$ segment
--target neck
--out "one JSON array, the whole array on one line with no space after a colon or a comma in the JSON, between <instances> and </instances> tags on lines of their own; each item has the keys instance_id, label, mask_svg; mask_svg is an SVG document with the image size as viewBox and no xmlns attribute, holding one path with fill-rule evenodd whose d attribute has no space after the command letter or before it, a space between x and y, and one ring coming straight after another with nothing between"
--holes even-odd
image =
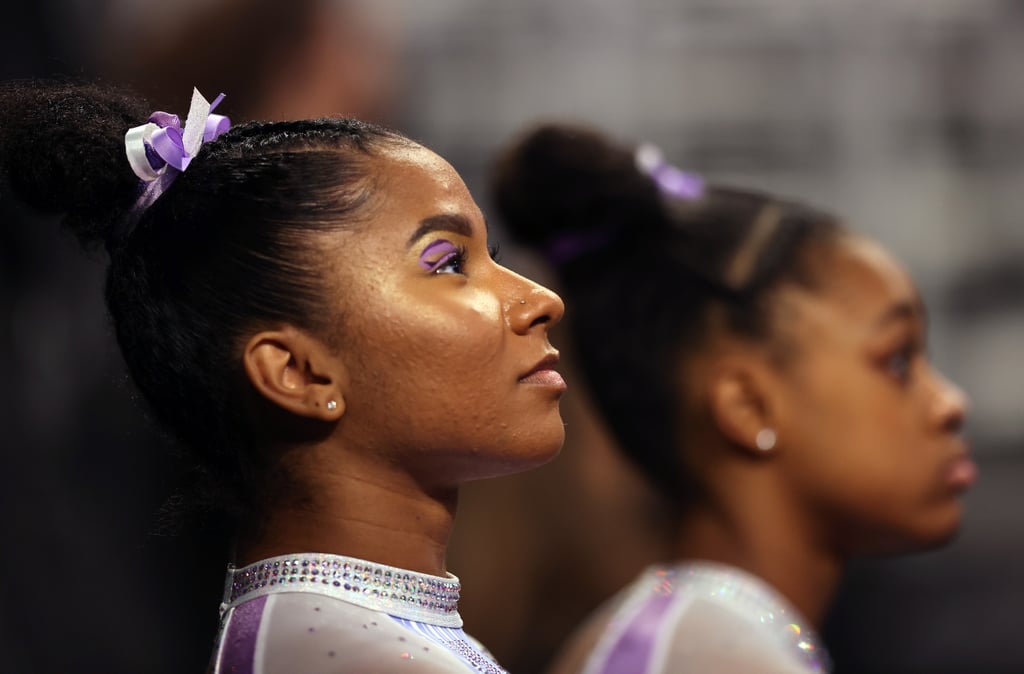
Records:
<instances>
[{"instance_id":1,"label":"neck","mask_svg":"<svg viewBox=\"0 0 1024 674\"><path fill-rule=\"evenodd\" d=\"M327 468L321 463L314 476L301 481L308 489L308 499L293 499L272 509L254 535L240 537L236 551L236 565L241 566L269 557L304 552L316 552L343 555L437 576L446 574L446 550L456 511L458 490L454 487L428 491L409 476L360 464L354 457L347 456Z\"/></svg>"},{"instance_id":2,"label":"neck","mask_svg":"<svg viewBox=\"0 0 1024 674\"><path fill-rule=\"evenodd\" d=\"M829 553L824 545L818 546L799 520L750 496L759 492L753 489L747 492L747 498L739 497L725 507L708 504L696 505L683 517L678 531L676 551L681 558L713 561L731 565L756 575L771 585L791 603L816 629L820 629L829 604L841 577L843 562L839 556ZM732 494L743 493L743 489L735 489Z\"/></svg>"}]
</instances>

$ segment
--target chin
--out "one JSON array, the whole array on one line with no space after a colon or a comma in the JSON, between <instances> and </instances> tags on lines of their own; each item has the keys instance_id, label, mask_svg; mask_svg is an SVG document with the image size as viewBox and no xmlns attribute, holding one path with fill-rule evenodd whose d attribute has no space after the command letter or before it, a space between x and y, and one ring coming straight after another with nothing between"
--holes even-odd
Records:
<instances>
[{"instance_id":1,"label":"chin","mask_svg":"<svg viewBox=\"0 0 1024 674\"><path fill-rule=\"evenodd\" d=\"M846 538L843 547L846 554L852 557L858 556L877 557L897 556L927 551L942 547L954 540L960 530L963 517L963 508L959 501L950 501L923 511L918 511L914 519L891 520L876 520L874 524L860 529Z\"/></svg>"},{"instance_id":2,"label":"chin","mask_svg":"<svg viewBox=\"0 0 1024 674\"><path fill-rule=\"evenodd\" d=\"M536 450L533 454L534 458L534 462L528 468L533 468L542 465L554 459L560 453L565 441L565 426L560 415L555 415L555 420L545 425L549 426L541 437L536 438Z\"/></svg>"},{"instance_id":3,"label":"chin","mask_svg":"<svg viewBox=\"0 0 1024 674\"><path fill-rule=\"evenodd\" d=\"M537 468L546 464L558 456L564 443L564 429L560 426L557 433L533 445L527 450L510 457L511 472L520 472Z\"/></svg>"},{"instance_id":4,"label":"chin","mask_svg":"<svg viewBox=\"0 0 1024 674\"><path fill-rule=\"evenodd\" d=\"M470 479L484 479L516 474L539 468L557 457L564 443L564 427L559 420L558 427L542 433L542 429L534 429L529 438L520 438L504 445L502 453L484 466L481 461L480 470Z\"/></svg>"},{"instance_id":5,"label":"chin","mask_svg":"<svg viewBox=\"0 0 1024 674\"><path fill-rule=\"evenodd\" d=\"M559 455L564 443L564 432L559 434L557 441L553 440L540 448L541 451L531 455L526 463L525 462L519 470L530 470L544 465L556 458Z\"/></svg>"},{"instance_id":6,"label":"chin","mask_svg":"<svg viewBox=\"0 0 1024 674\"><path fill-rule=\"evenodd\" d=\"M954 540L960 532L962 519L962 509L958 507L955 516L951 516L947 521L938 526L926 537L922 540L920 549L925 550L931 549L943 546Z\"/></svg>"},{"instance_id":7,"label":"chin","mask_svg":"<svg viewBox=\"0 0 1024 674\"><path fill-rule=\"evenodd\" d=\"M510 462L518 465L517 471L527 470L538 467L554 459L560 452L565 440L565 426L559 410L556 406L551 412L509 439L507 445L507 455Z\"/></svg>"},{"instance_id":8,"label":"chin","mask_svg":"<svg viewBox=\"0 0 1024 674\"><path fill-rule=\"evenodd\" d=\"M960 531L962 518L962 507L957 503L954 507L946 508L940 513L935 514L929 521L920 523L916 526L906 529L890 538L889 545L885 545L876 553L884 555L894 555L924 552L945 546L955 539Z\"/></svg>"}]
</instances>

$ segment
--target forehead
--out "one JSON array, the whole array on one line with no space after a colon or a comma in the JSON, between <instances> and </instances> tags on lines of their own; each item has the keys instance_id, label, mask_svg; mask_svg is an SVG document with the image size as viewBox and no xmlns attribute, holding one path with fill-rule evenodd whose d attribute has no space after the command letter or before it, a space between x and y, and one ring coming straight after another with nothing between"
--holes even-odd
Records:
<instances>
[{"instance_id":1,"label":"forehead","mask_svg":"<svg viewBox=\"0 0 1024 674\"><path fill-rule=\"evenodd\" d=\"M791 309L797 319L794 326L798 332L809 331L816 338L828 333L841 333L853 339L869 336L895 305L920 307L919 293L902 265L880 245L870 240L855 236L850 236L825 249L817 263L816 276L819 282L815 289L788 287L780 291L780 300Z\"/></svg>"},{"instance_id":2,"label":"forehead","mask_svg":"<svg viewBox=\"0 0 1024 674\"><path fill-rule=\"evenodd\" d=\"M432 151L417 145L386 148L374 157L369 185L373 193L358 226L329 233L323 241L328 253L325 260L333 272L349 283L368 272L393 267L397 260L407 254L410 239L427 219L449 215L458 216L469 222L473 236L486 237L486 228L482 214L459 175L449 163Z\"/></svg>"},{"instance_id":3,"label":"forehead","mask_svg":"<svg viewBox=\"0 0 1024 674\"><path fill-rule=\"evenodd\" d=\"M443 214L462 214L474 220L480 217L480 213L462 179L451 165L437 154L419 145L386 149L379 157L375 169L376 184L381 194L376 210L377 219L399 222L417 222L426 217Z\"/></svg>"}]
</instances>

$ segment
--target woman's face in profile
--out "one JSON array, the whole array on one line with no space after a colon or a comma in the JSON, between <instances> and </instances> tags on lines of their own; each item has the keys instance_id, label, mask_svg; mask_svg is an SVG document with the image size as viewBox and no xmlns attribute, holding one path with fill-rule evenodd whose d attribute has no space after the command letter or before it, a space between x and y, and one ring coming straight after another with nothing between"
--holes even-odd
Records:
<instances>
[{"instance_id":1,"label":"woman's face in profile","mask_svg":"<svg viewBox=\"0 0 1024 674\"><path fill-rule=\"evenodd\" d=\"M462 481L518 471L538 465L556 455L565 437L558 406L566 384L553 368L558 356L548 341L548 329L562 317L563 305L557 295L497 264L489 254L486 227L482 214L455 170L437 155L419 146L390 151L375 162L373 181L378 193L368 207L369 217L352 231L338 235L327 265L337 283L341 321L338 350L348 374L344 412L339 427L349 445L373 460L406 467L423 485L448 486Z\"/></svg>"},{"instance_id":2,"label":"woman's face in profile","mask_svg":"<svg viewBox=\"0 0 1024 674\"><path fill-rule=\"evenodd\" d=\"M892 552L939 544L956 532L961 518L960 494L972 483L976 474L960 432L965 413L964 396L932 367L926 355L926 320L920 296L902 267L881 246L862 238L846 237L826 251L818 289L785 288L779 298L796 317L781 330L794 343L792 361L782 369L782 422L779 429L780 457L810 512L823 515L821 534L851 548L849 553Z\"/></svg>"}]
</instances>

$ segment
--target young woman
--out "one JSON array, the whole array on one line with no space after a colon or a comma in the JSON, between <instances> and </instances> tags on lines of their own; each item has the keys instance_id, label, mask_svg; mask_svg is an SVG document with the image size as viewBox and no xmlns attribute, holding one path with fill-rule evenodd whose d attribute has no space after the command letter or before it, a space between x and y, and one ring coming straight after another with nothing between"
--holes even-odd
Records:
<instances>
[{"instance_id":1,"label":"young woman","mask_svg":"<svg viewBox=\"0 0 1024 674\"><path fill-rule=\"evenodd\" d=\"M485 650L463 633L457 608L459 581L446 570L445 553L461 482L537 467L558 452L564 436L558 401L565 389L547 333L564 312L558 296L496 264L489 253L484 219L455 170L436 154L392 131L345 119L246 124L230 130L196 91L186 123L107 88L59 83L13 83L0 90L3 168L14 190L39 208L61 212L82 241L103 241L110 256L106 296L123 356L152 413L189 451L205 477L204 501L233 517L235 562L228 575L212 672L503 672Z\"/></svg>"},{"instance_id":2,"label":"young woman","mask_svg":"<svg viewBox=\"0 0 1024 674\"><path fill-rule=\"evenodd\" d=\"M830 661L816 633L846 561L853 555L913 551L941 544L956 532L962 515L958 497L976 477L960 432L965 413L965 398L927 362L923 301L900 264L878 244L849 231L835 218L798 204L756 193L713 186L666 163L654 147L626 148L584 128L550 126L534 130L509 149L498 164L495 198L506 223L520 238L544 253L557 270L573 311L570 322L579 359L595 399L622 450L670 500L676 525L676 561L649 569L590 620L554 667L554 672L615 673L828 671Z\"/></svg>"}]
</instances>

